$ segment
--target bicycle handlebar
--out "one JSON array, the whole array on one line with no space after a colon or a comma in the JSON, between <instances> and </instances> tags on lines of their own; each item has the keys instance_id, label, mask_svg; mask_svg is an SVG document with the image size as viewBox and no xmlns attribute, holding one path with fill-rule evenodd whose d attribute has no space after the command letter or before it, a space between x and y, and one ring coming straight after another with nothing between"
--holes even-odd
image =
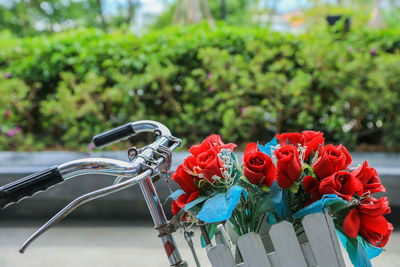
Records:
<instances>
[{"instance_id":1,"label":"bicycle handlebar","mask_svg":"<svg viewBox=\"0 0 400 267\"><path fill-rule=\"evenodd\" d=\"M54 166L45 170L33 174L8 184L4 186L0 187L0 208L4 208L13 203L17 203L24 198L32 196L41 191L45 191L49 188L68 179L79 175L90 174L103 174L124 177L131 177L135 175L139 172L141 166L140 164L144 162L143 158L138 159L133 162L126 162L112 159L98 158L86 158L65 163L58 166ZM171 135L169 129L159 122L148 120L141 120L143 121L131 122L95 136L92 140L96 146L104 146L130 137L142 132L153 132L159 136L164 137L159 139L149 146L154 149L160 145L164 145L169 142L167 137ZM150 157L153 153L151 149L143 152L144 156Z\"/></svg>"},{"instance_id":2,"label":"bicycle handlebar","mask_svg":"<svg viewBox=\"0 0 400 267\"><path fill-rule=\"evenodd\" d=\"M145 120L135 122L131 122L126 124L97 135L93 138L93 142L96 147L100 147L104 146L127 139L139 133L152 131L159 135L164 135L169 136L171 134L168 128L162 124L155 121Z\"/></svg>"},{"instance_id":3,"label":"bicycle handlebar","mask_svg":"<svg viewBox=\"0 0 400 267\"><path fill-rule=\"evenodd\" d=\"M47 169L33 174L8 184L4 186L0 187L0 207L3 208L11 204L16 203L25 198L30 197L41 191L45 191L49 188L70 178L86 174L101 174L125 177L131 177L138 173L140 167L131 163L118 160L103 158L87 158L72 161L56 166L51 167Z\"/></svg>"},{"instance_id":4,"label":"bicycle handlebar","mask_svg":"<svg viewBox=\"0 0 400 267\"><path fill-rule=\"evenodd\" d=\"M3 208L13 203L15 203L26 197L29 197L40 191L44 191L54 185L64 181L57 166L54 166L47 169L33 174L8 184L4 186L0 187L0 207Z\"/></svg>"}]
</instances>

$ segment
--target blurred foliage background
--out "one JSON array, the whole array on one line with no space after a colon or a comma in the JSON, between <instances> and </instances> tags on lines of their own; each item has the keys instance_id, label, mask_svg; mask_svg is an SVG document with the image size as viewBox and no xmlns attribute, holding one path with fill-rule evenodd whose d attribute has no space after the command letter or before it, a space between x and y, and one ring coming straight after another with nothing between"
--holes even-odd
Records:
<instances>
[{"instance_id":1,"label":"blurred foliage background","mask_svg":"<svg viewBox=\"0 0 400 267\"><path fill-rule=\"evenodd\" d=\"M214 0L152 0L150 8L148 2L137 0L112 1L98 0L18 0L0 1L0 150L91 149L90 140L96 134L130 121L145 119L157 120L167 125L175 135L184 139L186 147L201 140L210 133L220 133L225 141L236 142L243 147L249 141L267 142L276 132L297 131L308 129L324 131L328 141L344 144L358 150L398 150L400 146L400 25L400 2L385 0L306 0L302 1L288 0ZM337 21L329 25L327 15ZM118 145L111 149L121 149Z\"/></svg>"}]
</instances>

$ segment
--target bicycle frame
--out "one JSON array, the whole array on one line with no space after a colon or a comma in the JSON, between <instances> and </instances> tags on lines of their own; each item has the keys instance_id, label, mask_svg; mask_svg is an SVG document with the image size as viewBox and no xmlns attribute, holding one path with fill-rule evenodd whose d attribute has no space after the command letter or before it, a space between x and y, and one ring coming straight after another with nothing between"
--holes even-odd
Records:
<instances>
[{"instance_id":1,"label":"bicycle frame","mask_svg":"<svg viewBox=\"0 0 400 267\"><path fill-rule=\"evenodd\" d=\"M89 174L101 174L118 176L113 185L86 194L74 200L34 233L23 245L20 250L21 254L37 238L78 207L87 202L119 191L134 185L139 184L155 226L158 231L171 266L187 266L181 257L175 242L171 233L160 230L169 224L152 180L155 175L165 175L170 168L172 151L180 145L180 140L172 136L168 128L160 123L148 120L129 123L99 135L95 136L93 140L96 146L103 146L129 138L141 132L153 132L159 137L151 144L146 146L139 150L131 147L128 151L130 162L101 158L89 158L71 161L27 177L0 188L0 199L2 207L18 201L37 192L74 177Z\"/></svg>"}]
</instances>

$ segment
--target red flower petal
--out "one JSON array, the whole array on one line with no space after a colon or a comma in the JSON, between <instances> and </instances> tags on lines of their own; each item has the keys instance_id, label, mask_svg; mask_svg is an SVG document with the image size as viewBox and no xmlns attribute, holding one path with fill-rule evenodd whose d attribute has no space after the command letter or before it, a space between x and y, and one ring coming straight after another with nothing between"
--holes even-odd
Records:
<instances>
[{"instance_id":1,"label":"red flower petal","mask_svg":"<svg viewBox=\"0 0 400 267\"><path fill-rule=\"evenodd\" d=\"M251 170L251 169L244 165L243 167L244 175L252 184L257 185L261 183L265 178L265 174L262 172L258 172L258 173Z\"/></svg>"},{"instance_id":2,"label":"red flower petal","mask_svg":"<svg viewBox=\"0 0 400 267\"><path fill-rule=\"evenodd\" d=\"M387 201L387 197L383 197L379 199L378 200L374 198L369 198L363 201L359 207L360 212L371 216L379 216L389 214L391 210L389 206L389 202Z\"/></svg>"},{"instance_id":3,"label":"red flower petal","mask_svg":"<svg viewBox=\"0 0 400 267\"><path fill-rule=\"evenodd\" d=\"M319 187L320 181L319 181L315 178L312 176L307 176L303 178L303 185L305 189L306 192L310 194L317 192L319 192Z\"/></svg>"},{"instance_id":4,"label":"red flower petal","mask_svg":"<svg viewBox=\"0 0 400 267\"><path fill-rule=\"evenodd\" d=\"M337 149L341 151L345 156L345 160L343 166L342 165L341 170L343 170L347 169L350 164L351 164L352 160L352 158L350 154L346 148L343 145L339 144L341 145L337 146Z\"/></svg>"},{"instance_id":5,"label":"red flower petal","mask_svg":"<svg viewBox=\"0 0 400 267\"><path fill-rule=\"evenodd\" d=\"M290 187L292 185L293 181L287 176L285 172L279 169L277 169L277 182L280 187L285 189Z\"/></svg>"},{"instance_id":6,"label":"red flower petal","mask_svg":"<svg viewBox=\"0 0 400 267\"><path fill-rule=\"evenodd\" d=\"M361 223L360 219L359 212L357 209L352 209L347 216L344 221L343 225L343 229L346 234L351 237L356 238L358 233L360 229L360 225Z\"/></svg>"},{"instance_id":7,"label":"red flower petal","mask_svg":"<svg viewBox=\"0 0 400 267\"><path fill-rule=\"evenodd\" d=\"M360 194L362 191L362 185L360 181L355 177L351 174L345 171L341 171L333 174L328 177L324 178L321 182L319 188L320 194L335 194L346 200L350 201L355 193Z\"/></svg>"},{"instance_id":8,"label":"red flower petal","mask_svg":"<svg viewBox=\"0 0 400 267\"><path fill-rule=\"evenodd\" d=\"M184 168L186 168L182 165L179 165L177 169L172 175L172 179L179 184L180 187L187 193L191 193L197 190L196 186L194 185L194 181L195 177L187 173Z\"/></svg>"},{"instance_id":9,"label":"red flower petal","mask_svg":"<svg viewBox=\"0 0 400 267\"><path fill-rule=\"evenodd\" d=\"M173 214L174 215L178 214L181 209L176 203L175 201L172 201L172 206L171 210Z\"/></svg>"},{"instance_id":10,"label":"red flower petal","mask_svg":"<svg viewBox=\"0 0 400 267\"><path fill-rule=\"evenodd\" d=\"M179 197L176 202L179 207L182 208L188 203L189 203L195 199L196 199L200 192L201 191L195 191L195 192L188 194L190 193L185 193L180 196Z\"/></svg>"},{"instance_id":11,"label":"red flower petal","mask_svg":"<svg viewBox=\"0 0 400 267\"><path fill-rule=\"evenodd\" d=\"M324 142L323 133L319 132L311 131L303 131L302 134L303 138L303 142L302 145L307 147L304 157L305 161L306 160L318 151L321 152L321 150L324 146Z\"/></svg>"},{"instance_id":12,"label":"red flower petal","mask_svg":"<svg viewBox=\"0 0 400 267\"><path fill-rule=\"evenodd\" d=\"M299 159L298 154L297 148L291 145L286 145L274 151L277 161L277 179L278 183L282 188L286 188L290 187L292 183L298 179L301 173L301 164Z\"/></svg>"},{"instance_id":13,"label":"red flower petal","mask_svg":"<svg viewBox=\"0 0 400 267\"><path fill-rule=\"evenodd\" d=\"M318 177L322 179L333 174L334 173L342 169L343 166L346 160L346 156L336 147L332 145L328 145L322 149L320 155L316 161L313 165L313 168L315 173Z\"/></svg>"},{"instance_id":14,"label":"red flower petal","mask_svg":"<svg viewBox=\"0 0 400 267\"><path fill-rule=\"evenodd\" d=\"M244 158L248 156L257 151L258 151L257 146L257 144L255 143L248 143L246 146L244 154Z\"/></svg>"},{"instance_id":15,"label":"red flower petal","mask_svg":"<svg viewBox=\"0 0 400 267\"><path fill-rule=\"evenodd\" d=\"M363 165L351 172L354 176L355 176L362 182L363 186L363 190L364 192L368 192L371 194L378 192L384 192L386 191L379 178L377 171L373 168L369 166L368 165L367 161L364 161Z\"/></svg>"},{"instance_id":16,"label":"red flower petal","mask_svg":"<svg viewBox=\"0 0 400 267\"><path fill-rule=\"evenodd\" d=\"M251 183L257 185L261 183L265 184L267 186L271 186L276 176L276 168L272 161L272 159L267 155L257 150L257 143L249 143L246 147L243 160L244 161L243 165L244 175Z\"/></svg>"},{"instance_id":17,"label":"red flower petal","mask_svg":"<svg viewBox=\"0 0 400 267\"><path fill-rule=\"evenodd\" d=\"M294 133L287 133L277 134L276 137L279 141L280 145L283 146L289 144L296 146L298 146L298 144L302 144L302 140L303 138L302 134L296 132Z\"/></svg>"},{"instance_id":18,"label":"red flower petal","mask_svg":"<svg viewBox=\"0 0 400 267\"><path fill-rule=\"evenodd\" d=\"M389 226L387 220L382 216L372 216L361 214L360 215L361 223L360 230L360 234L361 234L371 242L371 244L375 245L383 240L386 235L387 235L389 230Z\"/></svg>"},{"instance_id":19,"label":"red flower petal","mask_svg":"<svg viewBox=\"0 0 400 267\"><path fill-rule=\"evenodd\" d=\"M390 223L388 223L388 231L387 233L378 244L375 245L378 247L384 247L386 245L393 230L393 225Z\"/></svg>"}]
</instances>

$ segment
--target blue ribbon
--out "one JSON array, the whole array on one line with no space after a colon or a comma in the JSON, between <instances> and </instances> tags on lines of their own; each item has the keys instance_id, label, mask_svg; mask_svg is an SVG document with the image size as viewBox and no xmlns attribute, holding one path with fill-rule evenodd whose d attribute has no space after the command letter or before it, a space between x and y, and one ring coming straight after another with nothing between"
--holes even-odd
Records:
<instances>
[{"instance_id":1,"label":"blue ribbon","mask_svg":"<svg viewBox=\"0 0 400 267\"><path fill-rule=\"evenodd\" d=\"M328 194L323 196L320 200L316 201L297 212L293 215L294 218L299 219L309 214L314 213L322 212L322 210L326 207L334 205L344 206L348 203L347 201L342 199L338 196L334 194Z\"/></svg>"},{"instance_id":2,"label":"blue ribbon","mask_svg":"<svg viewBox=\"0 0 400 267\"><path fill-rule=\"evenodd\" d=\"M196 217L201 220L207 223L219 222L222 221L227 220L231 217L233 210L239 202L242 193L247 200L247 191L240 186L234 185L225 193L219 193L212 197L207 200L203 205L200 211Z\"/></svg>"},{"instance_id":3,"label":"blue ribbon","mask_svg":"<svg viewBox=\"0 0 400 267\"><path fill-rule=\"evenodd\" d=\"M185 193L182 189L178 189L180 190L177 190L171 194L170 193L169 198L173 199L174 201L178 201L177 200L181 195Z\"/></svg>"},{"instance_id":4,"label":"blue ribbon","mask_svg":"<svg viewBox=\"0 0 400 267\"><path fill-rule=\"evenodd\" d=\"M276 137L273 138L273 139L264 146L260 145L258 145L259 150L263 153L266 154L272 158L274 151L278 143Z\"/></svg>"}]
</instances>

